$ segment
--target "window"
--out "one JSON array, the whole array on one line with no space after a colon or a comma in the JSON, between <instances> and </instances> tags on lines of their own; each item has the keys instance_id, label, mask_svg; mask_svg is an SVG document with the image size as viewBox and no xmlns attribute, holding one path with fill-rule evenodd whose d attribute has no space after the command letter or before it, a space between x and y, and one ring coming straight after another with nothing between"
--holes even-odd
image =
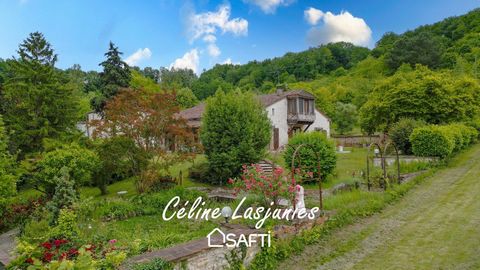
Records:
<instances>
[{"instance_id":1,"label":"window","mask_svg":"<svg viewBox=\"0 0 480 270\"><path fill-rule=\"evenodd\" d=\"M288 99L288 113L291 114L295 114L297 113L296 104L296 99Z\"/></svg>"},{"instance_id":2,"label":"window","mask_svg":"<svg viewBox=\"0 0 480 270\"><path fill-rule=\"evenodd\" d=\"M309 100L310 108L309 112L312 116L313 114L314 116L315 112L314 100Z\"/></svg>"},{"instance_id":3,"label":"window","mask_svg":"<svg viewBox=\"0 0 480 270\"><path fill-rule=\"evenodd\" d=\"M299 114L304 114L304 100L301 98L298 99L299 105Z\"/></svg>"}]
</instances>

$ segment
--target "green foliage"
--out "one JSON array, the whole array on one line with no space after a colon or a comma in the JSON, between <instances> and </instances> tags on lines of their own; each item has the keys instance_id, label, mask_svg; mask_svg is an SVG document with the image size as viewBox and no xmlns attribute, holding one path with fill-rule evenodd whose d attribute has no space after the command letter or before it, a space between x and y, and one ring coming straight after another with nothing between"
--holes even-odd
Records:
<instances>
[{"instance_id":1,"label":"green foliage","mask_svg":"<svg viewBox=\"0 0 480 270\"><path fill-rule=\"evenodd\" d=\"M159 79L162 89L168 90L177 89L187 88L191 88L194 82L198 79L196 74L190 69L177 69L173 68L169 69L165 68L160 68L159 73Z\"/></svg>"},{"instance_id":2,"label":"green foliage","mask_svg":"<svg viewBox=\"0 0 480 270\"><path fill-rule=\"evenodd\" d=\"M410 137L413 153L418 156L428 156L444 158L467 147L476 141L478 137L478 131L471 127L459 123L442 126L438 126L434 125L417 128L415 128Z\"/></svg>"},{"instance_id":3,"label":"green foliage","mask_svg":"<svg viewBox=\"0 0 480 270\"><path fill-rule=\"evenodd\" d=\"M8 136L6 135L3 123L2 117L0 114L0 217L2 217L5 211L6 206L9 198L15 195L17 190L17 178L14 174L14 158L9 152L7 147L8 145Z\"/></svg>"},{"instance_id":4,"label":"green foliage","mask_svg":"<svg viewBox=\"0 0 480 270\"><path fill-rule=\"evenodd\" d=\"M404 35L394 42L392 49L386 54L385 61L388 66L394 71L404 63L410 64L413 68L417 64L425 65L431 68L436 68L440 66L444 47L442 43L442 39L429 32L425 32L420 34L411 36L409 35Z\"/></svg>"},{"instance_id":5,"label":"green foliage","mask_svg":"<svg viewBox=\"0 0 480 270\"><path fill-rule=\"evenodd\" d=\"M104 221L123 220L133 217L138 216L143 214L143 209L137 205L127 200L121 200L105 200L96 212Z\"/></svg>"},{"instance_id":6,"label":"green foliage","mask_svg":"<svg viewBox=\"0 0 480 270\"><path fill-rule=\"evenodd\" d=\"M174 269L173 264L164 260L160 258L154 258L151 262L139 264L133 266L133 270L172 270Z\"/></svg>"},{"instance_id":7,"label":"green foliage","mask_svg":"<svg viewBox=\"0 0 480 270\"><path fill-rule=\"evenodd\" d=\"M100 168L94 177L95 185L101 190L102 194L106 194L107 192L106 186L117 181L139 174L148 165L148 155L143 150L138 147L132 139L121 136L117 136L102 140L96 147L96 151L100 160Z\"/></svg>"},{"instance_id":8,"label":"green foliage","mask_svg":"<svg viewBox=\"0 0 480 270\"><path fill-rule=\"evenodd\" d=\"M156 82L150 78L143 76L140 72L133 70L131 73L131 79L129 83L129 86L133 89L143 89L148 92L155 93L160 92L161 90L160 85Z\"/></svg>"},{"instance_id":9,"label":"green foliage","mask_svg":"<svg viewBox=\"0 0 480 270\"><path fill-rule=\"evenodd\" d=\"M314 172L314 177L318 176L318 172L321 176L323 180L334 172L337 160L334 142L328 139L324 133L318 132L310 132L308 133L299 133L295 135L290 139L287 147L284 153L284 157L286 164L291 164L294 152L300 145L304 145L298 152L297 156L294 163L295 167L297 168L301 167L302 170ZM317 152L320 159L321 171L319 172L318 171Z\"/></svg>"},{"instance_id":10,"label":"green foliage","mask_svg":"<svg viewBox=\"0 0 480 270\"><path fill-rule=\"evenodd\" d=\"M410 141L412 145L412 151L415 155L420 156L427 156L444 158L450 155L453 151L455 147L455 140L452 134L446 131L446 129L439 126L431 125L433 126L429 126L421 127L414 129L410 137Z\"/></svg>"},{"instance_id":11,"label":"green foliage","mask_svg":"<svg viewBox=\"0 0 480 270\"><path fill-rule=\"evenodd\" d=\"M44 156L36 165L38 171L35 175L35 185L39 187L43 187L44 191L49 195L53 195L56 184L55 177L62 177L61 171L64 167L68 168L70 178L75 184L75 188L78 188L79 186L91 183L92 175L98 170L99 164L99 159L96 153L81 147L77 144L73 144L69 145L64 145L63 147L47 153Z\"/></svg>"},{"instance_id":12,"label":"green foliage","mask_svg":"<svg viewBox=\"0 0 480 270\"><path fill-rule=\"evenodd\" d=\"M478 113L480 101L480 86L478 81L465 77L459 77L447 71L437 72L432 71L425 67L418 65L414 71L406 71L399 69L396 74L386 79L373 90L368 100L360 110L361 128L369 133L376 131L388 130L391 125L403 118L411 118L424 121L433 124L438 124L469 120Z\"/></svg>"},{"instance_id":13,"label":"green foliage","mask_svg":"<svg viewBox=\"0 0 480 270\"><path fill-rule=\"evenodd\" d=\"M176 99L180 107L184 109L192 107L198 104L198 99L194 94L190 88L182 88L176 92Z\"/></svg>"},{"instance_id":14,"label":"green foliage","mask_svg":"<svg viewBox=\"0 0 480 270\"><path fill-rule=\"evenodd\" d=\"M60 210L57 222L55 227L53 227L50 233L50 237L53 239L63 239L76 240L80 232L77 225L77 216L73 210L67 209L65 208Z\"/></svg>"},{"instance_id":15,"label":"green foliage","mask_svg":"<svg viewBox=\"0 0 480 270\"><path fill-rule=\"evenodd\" d=\"M208 182L209 177L208 174L209 170L209 166L208 162L197 162L190 167L188 171L189 175L189 178L195 181L200 182Z\"/></svg>"},{"instance_id":16,"label":"green foliage","mask_svg":"<svg viewBox=\"0 0 480 270\"><path fill-rule=\"evenodd\" d=\"M226 92L233 90L237 87L243 90L249 90L262 89L262 91L271 91L271 85L264 85L264 82L271 82L275 85L315 79L318 74L327 74L340 68L348 70L356 64L367 57L369 53L368 48L358 47L348 43L341 42L324 45L298 53L288 53L281 57L265 60L261 62L255 61L250 62L244 65L234 65L230 64L218 65L207 71L203 72L199 79L194 82L192 86L192 90L199 99L204 99L215 94L219 88Z\"/></svg>"},{"instance_id":17,"label":"green foliage","mask_svg":"<svg viewBox=\"0 0 480 270\"><path fill-rule=\"evenodd\" d=\"M403 154L412 154L411 144L409 138L414 129L423 125L424 125L424 122L409 118L404 118L393 124L388 133L389 137L393 142L399 150L401 150Z\"/></svg>"},{"instance_id":18,"label":"green foliage","mask_svg":"<svg viewBox=\"0 0 480 270\"><path fill-rule=\"evenodd\" d=\"M0 98L1 108L4 113L4 121L11 138L10 144L13 151L20 150L20 158L27 153L41 150L42 140L48 137L59 137L75 129L78 118L78 96L74 94L74 90L65 77L54 67L57 57L53 52L51 46L39 32L34 32L18 47L19 58L8 61L7 70L5 76L5 80Z\"/></svg>"},{"instance_id":19,"label":"green foliage","mask_svg":"<svg viewBox=\"0 0 480 270\"><path fill-rule=\"evenodd\" d=\"M344 134L353 130L357 121L357 109L355 105L351 104L346 104L341 102L337 102L335 108L335 115L333 119L333 122L335 126L335 130L340 134Z\"/></svg>"},{"instance_id":20,"label":"green foliage","mask_svg":"<svg viewBox=\"0 0 480 270\"><path fill-rule=\"evenodd\" d=\"M54 176L55 187L55 191L51 201L48 202L46 206L47 208L53 216L53 220L55 223L62 209L70 208L74 203L78 201L79 196L75 187L75 183L70 178L70 173L68 167L63 167L60 171L60 176Z\"/></svg>"},{"instance_id":21,"label":"green foliage","mask_svg":"<svg viewBox=\"0 0 480 270\"><path fill-rule=\"evenodd\" d=\"M92 105L95 109L98 112L102 111L107 101L116 95L122 88L126 88L129 86L132 75L130 69L126 63L121 59L122 52L110 41L108 50L105 54L106 60L98 64L103 67L103 71L100 73L100 77L102 85L101 90L101 94L91 101Z\"/></svg>"},{"instance_id":22,"label":"green foliage","mask_svg":"<svg viewBox=\"0 0 480 270\"><path fill-rule=\"evenodd\" d=\"M216 183L225 183L228 178L239 176L242 164L249 164L254 163L261 159L264 155L271 136L270 122L262 105L249 93L237 92L226 93L219 92L213 97L208 100L205 111L203 115L201 131L201 138L209 164L210 175Z\"/></svg>"}]
</instances>

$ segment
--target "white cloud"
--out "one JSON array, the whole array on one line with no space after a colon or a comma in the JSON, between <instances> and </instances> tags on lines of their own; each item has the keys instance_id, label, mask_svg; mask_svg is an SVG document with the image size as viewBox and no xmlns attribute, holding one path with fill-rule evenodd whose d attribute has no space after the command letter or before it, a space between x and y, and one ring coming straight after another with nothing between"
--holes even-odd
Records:
<instances>
[{"instance_id":1,"label":"white cloud","mask_svg":"<svg viewBox=\"0 0 480 270\"><path fill-rule=\"evenodd\" d=\"M227 58L226 60L221 63L222 64L227 64L236 65L240 65L240 62L232 62L232 59L231 58Z\"/></svg>"},{"instance_id":2,"label":"white cloud","mask_svg":"<svg viewBox=\"0 0 480 270\"><path fill-rule=\"evenodd\" d=\"M275 13L276 9L280 6L287 6L295 2L295 0L244 0L245 3L249 3L258 6L264 13L271 14Z\"/></svg>"},{"instance_id":3,"label":"white cloud","mask_svg":"<svg viewBox=\"0 0 480 270\"><path fill-rule=\"evenodd\" d=\"M199 54L197 49L193 49L183 55L183 57L177 59L171 64L169 68L182 69L190 69L197 73L199 64Z\"/></svg>"},{"instance_id":4,"label":"white cloud","mask_svg":"<svg viewBox=\"0 0 480 270\"><path fill-rule=\"evenodd\" d=\"M320 10L311 7L304 11L305 20L306 19L308 23L312 25L316 25L319 21L324 15L324 13Z\"/></svg>"},{"instance_id":5,"label":"white cloud","mask_svg":"<svg viewBox=\"0 0 480 270\"><path fill-rule=\"evenodd\" d=\"M323 25L316 27L312 27L307 34L307 39L310 44L315 46L316 45L324 44L332 42L339 42L341 41L350 42L356 45L367 46L371 43L371 38L372 32L370 28L362 18L358 18L346 11L336 15L329 12L324 13L319 20L323 20Z\"/></svg>"},{"instance_id":6,"label":"white cloud","mask_svg":"<svg viewBox=\"0 0 480 270\"><path fill-rule=\"evenodd\" d=\"M203 41L207 42L208 43L215 43L216 41L216 37L213 35L209 34L209 35L204 36Z\"/></svg>"},{"instance_id":7,"label":"white cloud","mask_svg":"<svg viewBox=\"0 0 480 270\"><path fill-rule=\"evenodd\" d=\"M222 34L227 33L231 33L235 36L240 36L248 34L248 21L242 18L230 18L231 13L231 9L229 5L221 5L216 12L212 12L198 13L200 14L193 13L189 16L188 21L188 31L190 35L190 40L191 42L202 37L208 37L207 39L211 39L208 36L212 35L214 36L220 30Z\"/></svg>"},{"instance_id":8,"label":"white cloud","mask_svg":"<svg viewBox=\"0 0 480 270\"><path fill-rule=\"evenodd\" d=\"M207 46L207 51L210 56L214 57L218 57L221 53L220 49L218 47L215 43L212 43Z\"/></svg>"},{"instance_id":9,"label":"white cloud","mask_svg":"<svg viewBox=\"0 0 480 270\"><path fill-rule=\"evenodd\" d=\"M150 58L152 54L151 50L149 48L145 48L143 49L139 49L134 53L126 58L125 61L129 66L134 66L144 59L150 59Z\"/></svg>"}]
</instances>

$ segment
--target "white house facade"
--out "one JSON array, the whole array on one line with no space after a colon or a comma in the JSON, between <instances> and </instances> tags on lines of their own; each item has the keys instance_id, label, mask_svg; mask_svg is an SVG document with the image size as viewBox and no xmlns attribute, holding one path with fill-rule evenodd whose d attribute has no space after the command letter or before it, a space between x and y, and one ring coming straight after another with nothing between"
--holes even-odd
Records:
<instances>
[{"instance_id":1,"label":"white house facade","mask_svg":"<svg viewBox=\"0 0 480 270\"><path fill-rule=\"evenodd\" d=\"M297 132L323 132L330 137L330 119L315 107L315 97L311 94L302 90L297 90L285 92L279 89L275 94L261 95L259 98L264 107L271 122L272 136L269 148L273 151L282 150L287 143L290 137ZM189 109L180 112L180 115L187 120L190 127L197 133L201 125L202 114L205 109L205 104L203 103Z\"/></svg>"}]
</instances>

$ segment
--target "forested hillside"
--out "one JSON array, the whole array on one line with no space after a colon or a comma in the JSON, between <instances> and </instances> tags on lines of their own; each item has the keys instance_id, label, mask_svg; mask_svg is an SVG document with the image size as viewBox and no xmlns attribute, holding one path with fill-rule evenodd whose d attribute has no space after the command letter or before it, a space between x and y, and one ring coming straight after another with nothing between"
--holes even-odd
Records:
<instances>
[{"instance_id":1,"label":"forested hillside","mask_svg":"<svg viewBox=\"0 0 480 270\"><path fill-rule=\"evenodd\" d=\"M94 110L101 111L105 103L122 88L143 89L149 92L175 91L180 108L188 108L213 95L217 90L230 91L237 89L259 93L269 93L279 87L289 89L304 89L317 96L317 107L333 119L336 133L349 133L357 126L368 133L386 130L400 118L411 117L433 123L442 123L454 121L469 121L477 117L479 104L480 24L480 8L461 16L448 18L435 24L422 26L402 34L386 33L372 50L343 42L318 46L299 53L288 53L281 57L239 65L227 64L217 65L198 76L191 70L184 70L129 67L121 59L121 52L112 43L106 56L109 60L101 63L102 72L90 71L85 73L78 64L66 70L54 69L57 80L74 95L77 112L71 119L82 119L87 111ZM15 59L0 60L0 85L4 101L10 89L21 86L13 84L15 75L22 70ZM9 114L19 119L23 112L10 112L4 103L1 110L8 128L10 121ZM422 105L427 98L430 102L423 113L412 109Z\"/></svg>"}]
</instances>

